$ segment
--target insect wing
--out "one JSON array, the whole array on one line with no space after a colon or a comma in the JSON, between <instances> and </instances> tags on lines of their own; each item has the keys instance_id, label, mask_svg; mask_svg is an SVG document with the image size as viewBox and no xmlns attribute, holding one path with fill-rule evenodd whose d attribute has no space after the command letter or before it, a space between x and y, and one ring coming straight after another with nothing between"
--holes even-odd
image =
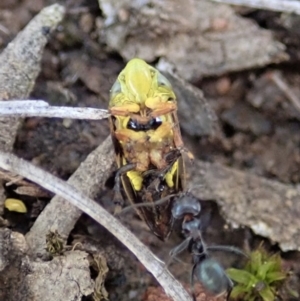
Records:
<instances>
[{"instance_id":1,"label":"insect wing","mask_svg":"<svg viewBox=\"0 0 300 301\"><path fill-rule=\"evenodd\" d=\"M170 175L174 184L173 188L168 186L165 180L157 178L150 180L150 184L146 184L148 179L144 179L145 186L144 191L140 194L138 194L139 198L134 201L140 203L152 203L157 201L169 195L173 194L177 194L183 190L185 184L184 161L181 155L170 167L170 171L166 173L165 177ZM170 199L164 203L159 205L148 206L142 207L137 208L143 216L143 218L146 222L152 232L162 240L167 239L171 232L173 227L174 222L174 218L172 214L172 209L173 205L174 197L170 197Z\"/></svg>"},{"instance_id":2,"label":"insect wing","mask_svg":"<svg viewBox=\"0 0 300 301\"><path fill-rule=\"evenodd\" d=\"M122 165L122 160L124 156L123 154L123 150L121 145L117 138L116 139L115 132L116 128L115 123L115 117L111 116L110 118L109 116L109 122L111 135L114 148L116 157L116 162L119 169Z\"/></svg>"}]
</instances>

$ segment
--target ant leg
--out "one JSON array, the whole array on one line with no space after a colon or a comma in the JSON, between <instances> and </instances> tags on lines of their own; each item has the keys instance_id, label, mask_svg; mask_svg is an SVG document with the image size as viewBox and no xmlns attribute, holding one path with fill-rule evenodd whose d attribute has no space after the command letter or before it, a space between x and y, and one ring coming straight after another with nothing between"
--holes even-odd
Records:
<instances>
[{"instance_id":1,"label":"ant leg","mask_svg":"<svg viewBox=\"0 0 300 301\"><path fill-rule=\"evenodd\" d=\"M191 285L191 290L193 301L196 301L196 297L194 287L194 277L195 269L198 263L194 264L194 265L192 269L190 281Z\"/></svg>"},{"instance_id":2,"label":"ant leg","mask_svg":"<svg viewBox=\"0 0 300 301\"><path fill-rule=\"evenodd\" d=\"M170 259L168 261L166 265L167 267L171 262L173 258L174 258L181 253L186 249L187 249L189 245L192 238L190 237L188 237L181 243L177 246L172 249L169 254L170 255Z\"/></svg>"},{"instance_id":3,"label":"ant leg","mask_svg":"<svg viewBox=\"0 0 300 301\"><path fill-rule=\"evenodd\" d=\"M217 245L215 246L211 246L207 247L207 250L212 251L222 251L234 253L238 255L241 255L247 258L249 258L249 256L241 250L240 249L233 246L221 245Z\"/></svg>"},{"instance_id":4,"label":"ant leg","mask_svg":"<svg viewBox=\"0 0 300 301\"><path fill-rule=\"evenodd\" d=\"M178 262L182 264L187 265L187 263L174 256L171 258ZM171 260L168 260L167 263L164 264L164 270L165 272L168 268L171 262ZM159 277L161 275L160 273Z\"/></svg>"},{"instance_id":5,"label":"ant leg","mask_svg":"<svg viewBox=\"0 0 300 301\"><path fill-rule=\"evenodd\" d=\"M187 238L181 243L177 246L172 249L169 254L169 255L173 257L178 255L184 251L186 249L187 249L192 238L190 237Z\"/></svg>"},{"instance_id":6,"label":"ant leg","mask_svg":"<svg viewBox=\"0 0 300 301\"><path fill-rule=\"evenodd\" d=\"M162 159L167 163L167 166L165 168L159 169L153 169L145 171L145 172L142 174L146 176L151 175L158 177L164 177L172 168L174 164L181 156L181 154L179 150L177 149L173 149L175 150L172 150L168 153L164 155Z\"/></svg>"},{"instance_id":7,"label":"ant leg","mask_svg":"<svg viewBox=\"0 0 300 301\"><path fill-rule=\"evenodd\" d=\"M177 151L179 150L175 150L170 153L165 155L163 159L169 164L164 168L162 169L154 169L148 170L143 173L144 176L150 176L163 177L170 171L173 166L173 165L180 156L180 153ZM170 161L169 156L174 154L175 152L176 157L171 159Z\"/></svg>"},{"instance_id":8,"label":"ant leg","mask_svg":"<svg viewBox=\"0 0 300 301\"><path fill-rule=\"evenodd\" d=\"M167 196L163 198L160 198L162 199L149 203L145 203L147 202L136 204L130 205L123 209L119 214L124 213L134 208L146 207L150 207L157 206L161 205L170 200L171 198L176 196L176 194L172 194Z\"/></svg>"},{"instance_id":9,"label":"ant leg","mask_svg":"<svg viewBox=\"0 0 300 301\"><path fill-rule=\"evenodd\" d=\"M132 164L134 163L125 165L118 169L115 176L115 184L113 189L114 191L113 203L115 204L115 214L121 211L122 206L123 208L124 202L121 192L121 179L122 175L123 175L136 167L136 164Z\"/></svg>"},{"instance_id":10,"label":"ant leg","mask_svg":"<svg viewBox=\"0 0 300 301\"><path fill-rule=\"evenodd\" d=\"M225 276L227 277L228 285L227 294L226 301L229 301L230 300L230 296L233 289L234 285L232 281L225 272Z\"/></svg>"},{"instance_id":11,"label":"ant leg","mask_svg":"<svg viewBox=\"0 0 300 301\"><path fill-rule=\"evenodd\" d=\"M165 154L164 159L169 165L173 165L181 156L181 154L180 150L176 149L173 150L169 152L170 153Z\"/></svg>"}]
</instances>

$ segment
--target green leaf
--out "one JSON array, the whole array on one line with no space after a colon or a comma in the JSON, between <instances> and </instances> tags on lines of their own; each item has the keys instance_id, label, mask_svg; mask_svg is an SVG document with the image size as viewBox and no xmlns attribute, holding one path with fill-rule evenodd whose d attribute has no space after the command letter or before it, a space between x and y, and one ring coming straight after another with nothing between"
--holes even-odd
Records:
<instances>
[{"instance_id":1,"label":"green leaf","mask_svg":"<svg viewBox=\"0 0 300 301\"><path fill-rule=\"evenodd\" d=\"M282 280L286 279L287 276L286 273L278 271L276 272L271 272L267 274L266 278L266 282L269 284L273 282Z\"/></svg>"},{"instance_id":2,"label":"green leaf","mask_svg":"<svg viewBox=\"0 0 300 301\"><path fill-rule=\"evenodd\" d=\"M265 280L266 276L268 273L268 272L272 271L272 270L274 266L274 262L264 262L259 268L257 274L257 278L259 278L261 280Z\"/></svg>"},{"instance_id":3,"label":"green leaf","mask_svg":"<svg viewBox=\"0 0 300 301\"><path fill-rule=\"evenodd\" d=\"M259 268L262 264L262 252L259 250L255 251L251 253L249 264L248 262L246 269L250 271L251 273L256 274Z\"/></svg>"},{"instance_id":4,"label":"green leaf","mask_svg":"<svg viewBox=\"0 0 300 301\"><path fill-rule=\"evenodd\" d=\"M282 270L281 259L281 257L277 254L275 254L273 255L266 260L271 263L273 263L270 266L270 271L278 271Z\"/></svg>"},{"instance_id":5,"label":"green leaf","mask_svg":"<svg viewBox=\"0 0 300 301\"><path fill-rule=\"evenodd\" d=\"M262 297L263 301L274 301L275 297L272 291L271 291L270 287L266 286L268 287L266 287L262 290L258 292L261 297Z\"/></svg>"},{"instance_id":6,"label":"green leaf","mask_svg":"<svg viewBox=\"0 0 300 301\"><path fill-rule=\"evenodd\" d=\"M281 262L281 258L279 254L276 254L272 255L269 259L269 261L272 261L273 263L274 264L272 269L274 270L272 271L280 271L282 269Z\"/></svg>"},{"instance_id":7,"label":"green leaf","mask_svg":"<svg viewBox=\"0 0 300 301\"><path fill-rule=\"evenodd\" d=\"M238 285L234 286L232 290L230 296L230 300L231 298L234 299L241 298L245 293L246 292L244 287L241 285Z\"/></svg>"},{"instance_id":8,"label":"green leaf","mask_svg":"<svg viewBox=\"0 0 300 301\"><path fill-rule=\"evenodd\" d=\"M243 299L244 300L251 301L255 301L256 298L257 300L257 296L255 290L254 292L252 287L252 290L245 295Z\"/></svg>"},{"instance_id":9,"label":"green leaf","mask_svg":"<svg viewBox=\"0 0 300 301\"><path fill-rule=\"evenodd\" d=\"M231 279L236 282L240 284L249 285L250 282L252 287L257 281L256 277L254 276L250 273L248 271L236 269L234 268L230 268L226 270L226 272Z\"/></svg>"},{"instance_id":10,"label":"green leaf","mask_svg":"<svg viewBox=\"0 0 300 301\"><path fill-rule=\"evenodd\" d=\"M295 290L289 287L286 288L289 295L295 298L299 299L299 293Z\"/></svg>"}]
</instances>

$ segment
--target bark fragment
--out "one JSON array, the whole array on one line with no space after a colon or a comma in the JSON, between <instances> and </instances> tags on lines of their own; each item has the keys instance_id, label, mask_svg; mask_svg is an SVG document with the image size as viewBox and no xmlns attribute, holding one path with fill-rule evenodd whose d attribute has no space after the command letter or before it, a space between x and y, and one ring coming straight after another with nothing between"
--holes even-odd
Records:
<instances>
[{"instance_id":1,"label":"bark fragment","mask_svg":"<svg viewBox=\"0 0 300 301\"><path fill-rule=\"evenodd\" d=\"M118 51L126 61L136 56L150 62L162 57L176 66L179 73L184 79L193 81L205 76L214 76L229 72L264 66L271 63L277 63L288 59L288 55L284 51L286 46L273 39L271 32L260 28L251 20L237 16L231 7L206 1L183 0L161 1L157 0L151 1L131 1L99 0L100 6L106 17L105 26L101 38L114 50Z\"/></svg>"},{"instance_id":2,"label":"bark fragment","mask_svg":"<svg viewBox=\"0 0 300 301\"><path fill-rule=\"evenodd\" d=\"M296 250L300 250L300 222L298 217L300 213L300 191L296 186L283 184L279 182L265 179L252 174L231 169L215 163L214 164L198 161L192 165L190 172L191 172L190 183L191 187L201 184L203 187L193 189L193 193L198 197L202 199L216 200L220 206L224 216L229 223L236 227L243 226L248 226L257 234L271 239L274 243L278 243L283 251Z\"/></svg>"}]
</instances>

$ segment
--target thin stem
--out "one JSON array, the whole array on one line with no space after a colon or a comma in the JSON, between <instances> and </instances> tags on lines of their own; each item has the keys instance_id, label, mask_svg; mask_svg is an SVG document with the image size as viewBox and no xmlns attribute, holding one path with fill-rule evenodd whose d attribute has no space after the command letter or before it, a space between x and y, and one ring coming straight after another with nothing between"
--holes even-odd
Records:
<instances>
[{"instance_id":1,"label":"thin stem","mask_svg":"<svg viewBox=\"0 0 300 301\"><path fill-rule=\"evenodd\" d=\"M236 5L250 7L258 9L262 9L276 11L290 13L300 14L300 2L297 0L211 0L211 1L220 3Z\"/></svg>"},{"instance_id":2,"label":"thin stem","mask_svg":"<svg viewBox=\"0 0 300 301\"><path fill-rule=\"evenodd\" d=\"M51 106L46 102L42 100L14 100L10 101L0 101L0 116L7 116L30 117L41 117L62 118L79 119L96 120L100 120L109 117L110 115L107 110L102 109L90 108L86 108L55 106Z\"/></svg>"}]
</instances>

